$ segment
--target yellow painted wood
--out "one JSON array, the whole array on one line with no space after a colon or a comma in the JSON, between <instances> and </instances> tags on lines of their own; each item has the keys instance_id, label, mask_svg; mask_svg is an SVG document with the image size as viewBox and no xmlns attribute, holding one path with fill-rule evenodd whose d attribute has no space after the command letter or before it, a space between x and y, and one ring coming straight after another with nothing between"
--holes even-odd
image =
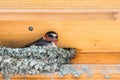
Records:
<instances>
[{"instance_id":1,"label":"yellow painted wood","mask_svg":"<svg viewBox=\"0 0 120 80\"><path fill-rule=\"evenodd\" d=\"M95 9L94 8L96 9L101 8L99 9L104 8L102 9L106 8L108 9L112 8L112 9L116 8L120 8L120 0L74 0L76 1L72 0L51 0L53 1L49 0L13 0L15 1L7 0L1 0L0 3L0 8L49 8L47 9L56 8L84 8L82 9L87 8L88 10L88 8L92 9L91 8Z\"/></svg>"},{"instance_id":2,"label":"yellow painted wood","mask_svg":"<svg viewBox=\"0 0 120 80\"><path fill-rule=\"evenodd\" d=\"M70 20L54 20L50 19L52 20L48 20L30 21L0 21L0 44L6 46L17 47L21 47L26 44L34 41L35 40L39 39L40 37L44 35L44 33L51 30L56 31L59 35L59 46L62 47L73 47L79 49L84 52L119 52L120 50L120 44L119 46L120 37L119 39L120 33L120 29L119 24L120 26L120 21L88 21ZM35 29L33 31L29 31L28 28L30 26L31 26Z\"/></svg>"}]
</instances>

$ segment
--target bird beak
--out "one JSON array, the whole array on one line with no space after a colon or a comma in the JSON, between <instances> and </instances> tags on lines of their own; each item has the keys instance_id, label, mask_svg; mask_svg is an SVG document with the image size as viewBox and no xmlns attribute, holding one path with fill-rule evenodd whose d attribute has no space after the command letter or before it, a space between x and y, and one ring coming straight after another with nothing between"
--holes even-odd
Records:
<instances>
[{"instance_id":1,"label":"bird beak","mask_svg":"<svg viewBox=\"0 0 120 80\"><path fill-rule=\"evenodd\" d=\"M56 40L52 41L56 44L54 45L58 45L58 39L54 39Z\"/></svg>"}]
</instances>

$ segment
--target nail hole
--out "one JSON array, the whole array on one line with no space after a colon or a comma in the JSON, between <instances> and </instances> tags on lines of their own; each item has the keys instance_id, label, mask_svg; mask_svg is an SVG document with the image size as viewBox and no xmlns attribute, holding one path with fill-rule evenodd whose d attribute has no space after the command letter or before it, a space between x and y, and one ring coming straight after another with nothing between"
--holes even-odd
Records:
<instances>
[{"instance_id":1,"label":"nail hole","mask_svg":"<svg viewBox=\"0 0 120 80\"><path fill-rule=\"evenodd\" d=\"M29 31L33 31L33 27L29 27L29 29L28 27Z\"/></svg>"},{"instance_id":2,"label":"nail hole","mask_svg":"<svg viewBox=\"0 0 120 80\"><path fill-rule=\"evenodd\" d=\"M94 46L97 46L97 44L94 44Z\"/></svg>"}]
</instances>

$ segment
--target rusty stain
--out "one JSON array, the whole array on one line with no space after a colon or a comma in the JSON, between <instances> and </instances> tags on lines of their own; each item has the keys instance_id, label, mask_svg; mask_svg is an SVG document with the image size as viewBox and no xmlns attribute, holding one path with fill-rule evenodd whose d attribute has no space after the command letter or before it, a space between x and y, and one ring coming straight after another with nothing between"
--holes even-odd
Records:
<instances>
[{"instance_id":1,"label":"rusty stain","mask_svg":"<svg viewBox=\"0 0 120 80\"><path fill-rule=\"evenodd\" d=\"M117 20L116 14L117 16L118 12L114 12L110 14L112 15L111 16L112 20Z\"/></svg>"}]
</instances>

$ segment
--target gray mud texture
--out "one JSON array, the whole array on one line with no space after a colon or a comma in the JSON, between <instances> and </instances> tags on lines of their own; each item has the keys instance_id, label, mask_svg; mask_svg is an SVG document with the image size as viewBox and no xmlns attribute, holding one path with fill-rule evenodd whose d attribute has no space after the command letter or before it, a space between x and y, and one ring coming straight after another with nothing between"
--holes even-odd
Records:
<instances>
[{"instance_id":1,"label":"gray mud texture","mask_svg":"<svg viewBox=\"0 0 120 80\"><path fill-rule=\"evenodd\" d=\"M59 70L61 65L69 63L70 59L72 59L76 52L76 50L72 48L64 48L50 47L32 46L31 47L23 48L12 48L4 47L0 47L0 72L4 75L2 76L6 79L4 80L10 80L10 77L16 74L24 74L22 75L31 74L31 75L47 72L54 72Z\"/></svg>"}]
</instances>

